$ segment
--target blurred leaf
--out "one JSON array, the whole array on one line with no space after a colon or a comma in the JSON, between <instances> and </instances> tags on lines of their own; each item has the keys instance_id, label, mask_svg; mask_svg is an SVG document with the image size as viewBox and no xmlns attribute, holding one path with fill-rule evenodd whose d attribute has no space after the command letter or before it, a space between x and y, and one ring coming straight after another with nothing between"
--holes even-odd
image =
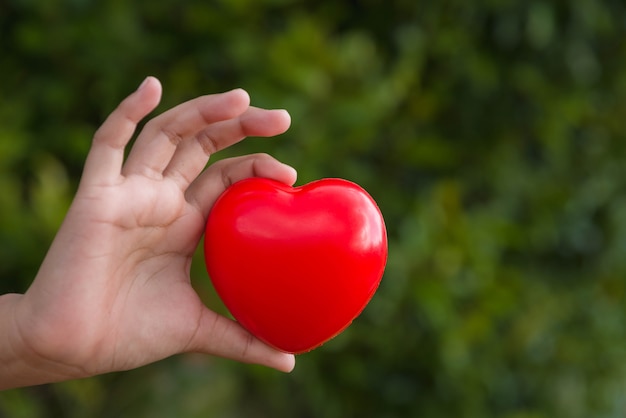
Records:
<instances>
[{"instance_id":1,"label":"blurred leaf","mask_svg":"<svg viewBox=\"0 0 626 418\"><path fill-rule=\"evenodd\" d=\"M625 396L626 199L624 115L626 111L626 7L615 1L560 2L509 0L418 2L408 0L351 2L275 0L122 2L118 1L57 0L43 3L20 0L0 5L0 67L2 71L0 118L0 272L2 291L24 291L32 280L75 190L92 134L109 112L149 74L159 76L165 89L162 103L154 114L193 97L243 86L256 106L289 109L293 120L290 131L276 139L249 139L215 155L212 161L251 152L267 152L299 169L299 183L333 175L358 182L374 196L384 214L389 234L389 261L379 292L347 331L319 349L299 357L295 371L290 375L210 357L181 356L133 371L74 382L6 392L0 395L0 416L194 416L403 417L619 417L626 408ZM193 284L206 304L227 315L211 285L199 250L192 266Z\"/></svg>"}]
</instances>

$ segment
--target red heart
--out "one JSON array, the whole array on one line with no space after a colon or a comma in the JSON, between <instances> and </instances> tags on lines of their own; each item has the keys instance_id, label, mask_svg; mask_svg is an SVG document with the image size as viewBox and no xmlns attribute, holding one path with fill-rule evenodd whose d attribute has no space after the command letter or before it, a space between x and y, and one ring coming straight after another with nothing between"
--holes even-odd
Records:
<instances>
[{"instance_id":1,"label":"red heart","mask_svg":"<svg viewBox=\"0 0 626 418\"><path fill-rule=\"evenodd\" d=\"M382 215L371 196L358 185L342 179L323 179L295 188L269 179L253 178L235 183L223 193L212 208L207 222L204 249L208 272L218 294L235 319L261 340L282 351L300 353L312 350L340 333L360 314L378 288L387 259L387 237Z\"/></svg>"}]
</instances>

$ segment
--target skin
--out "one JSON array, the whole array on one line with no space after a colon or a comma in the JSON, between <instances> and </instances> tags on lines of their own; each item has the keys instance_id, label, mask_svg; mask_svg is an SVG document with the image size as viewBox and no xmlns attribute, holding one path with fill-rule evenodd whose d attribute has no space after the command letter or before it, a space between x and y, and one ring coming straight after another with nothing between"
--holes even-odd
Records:
<instances>
[{"instance_id":1,"label":"skin","mask_svg":"<svg viewBox=\"0 0 626 418\"><path fill-rule=\"evenodd\" d=\"M248 93L239 89L224 93L199 97L173 108L148 122L137 138L126 160L124 151L139 122L159 104L162 87L156 78L148 77L141 86L119 105L96 132L75 198L32 284L25 294L0 295L0 390L87 377L109 372L133 369L179 353L198 352L266 366L289 373L296 363L293 355L277 351L258 340L235 322L212 311L204 305L190 284L190 268L192 256L200 241L209 211L218 196L233 182L254 176L271 178L292 185L296 179L296 170L264 154L248 155L220 161L205 168L210 155L249 136L275 136L289 129L290 117L286 111L251 108Z\"/></svg>"}]
</instances>

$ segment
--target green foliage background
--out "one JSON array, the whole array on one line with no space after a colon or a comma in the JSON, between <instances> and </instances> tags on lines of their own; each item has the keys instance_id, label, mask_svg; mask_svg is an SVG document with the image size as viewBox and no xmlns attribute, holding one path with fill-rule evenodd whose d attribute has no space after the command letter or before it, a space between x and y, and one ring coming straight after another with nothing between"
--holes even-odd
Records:
<instances>
[{"instance_id":1,"label":"green foliage background","mask_svg":"<svg viewBox=\"0 0 626 418\"><path fill-rule=\"evenodd\" d=\"M218 0L102 1L78 0L1 0L0 15L0 292L26 291L73 195L93 132L111 110L149 74L161 78L164 88L163 110L197 95L244 87L255 105L290 110L293 122L290 131L276 140L251 139L219 154L218 158L252 152L267 152L299 169L299 184L323 177L342 177L358 182L376 198L386 219L390 241L389 262L381 287L369 306L345 333L313 352L301 356L292 375L203 356L178 356L135 371L0 393L0 416L13 417L465 417L622 417L626 410L626 123L626 6L622 0L543 1L539 0L404 0L376 1ZM212 307L222 311L199 258L193 268L194 285Z\"/></svg>"}]
</instances>

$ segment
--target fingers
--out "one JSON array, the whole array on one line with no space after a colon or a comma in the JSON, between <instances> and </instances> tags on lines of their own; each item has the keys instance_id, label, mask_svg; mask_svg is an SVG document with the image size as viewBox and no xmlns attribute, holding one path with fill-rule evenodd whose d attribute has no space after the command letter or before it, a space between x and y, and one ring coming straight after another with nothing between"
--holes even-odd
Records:
<instances>
[{"instance_id":1,"label":"fingers","mask_svg":"<svg viewBox=\"0 0 626 418\"><path fill-rule=\"evenodd\" d=\"M243 139L248 136L263 136L267 137L277 135L286 131L290 124L290 115L284 110L268 110L250 107L247 111L237 118L215 123L210 125L188 140L182 141L177 148L163 175L171 178L177 182L181 188L186 189L191 182L200 174L205 167L210 155Z\"/></svg>"},{"instance_id":2,"label":"fingers","mask_svg":"<svg viewBox=\"0 0 626 418\"><path fill-rule=\"evenodd\" d=\"M199 181L193 182L204 168L211 154L235 143L248 136L272 136L285 132L290 124L290 116L285 110L267 110L249 106L249 96L245 91L238 89L225 93L201 97L182 104L162 114L148 123L138 137L125 164L124 150L135 130L138 122L158 105L161 95L161 84L153 77L148 77L136 91L123 101L107 119L96 133L85 166L83 182L113 182L121 175L140 174L155 178L170 177L185 191L191 183L197 183L186 196L204 212L230 183L247 177L256 176L272 178L290 184L295 183L296 171L264 155L260 155L230 160L210 169Z\"/></svg>"},{"instance_id":3,"label":"fingers","mask_svg":"<svg viewBox=\"0 0 626 418\"><path fill-rule=\"evenodd\" d=\"M202 352L246 363L261 364L285 372L291 372L295 365L295 355L282 352L270 347L253 336L236 322L215 313L205 308L200 321L200 325L194 338L188 346L187 351L194 352Z\"/></svg>"},{"instance_id":4,"label":"fingers","mask_svg":"<svg viewBox=\"0 0 626 418\"><path fill-rule=\"evenodd\" d=\"M109 182L119 177L124 159L124 148L130 140L136 128L138 122L154 109L159 103L162 91L160 82L155 77L147 77L136 91L129 96L114 110L97 131L94 136L93 142L85 164L82 182Z\"/></svg>"},{"instance_id":5,"label":"fingers","mask_svg":"<svg viewBox=\"0 0 626 418\"><path fill-rule=\"evenodd\" d=\"M162 177L163 171L169 163L177 148L183 144L186 140L202 131L215 122L236 118L248 109L250 100L248 94L240 88L226 93L204 96L195 99L184 103L166 112L147 123L135 142L122 171L123 175L138 174L158 178Z\"/></svg>"},{"instance_id":6,"label":"fingers","mask_svg":"<svg viewBox=\"0 0 626 418\"><path fill-rule=\"evenodd\" d=\"M244 156L221 160L212 165L190 185L185 194L186 200L197 208L206 218L210 209L221 194L233 183L251 177L261 177L273 179L292 186L296 180L297 174L296 170L266 154L253 154Z\"/></svg>"}]
</instances>

